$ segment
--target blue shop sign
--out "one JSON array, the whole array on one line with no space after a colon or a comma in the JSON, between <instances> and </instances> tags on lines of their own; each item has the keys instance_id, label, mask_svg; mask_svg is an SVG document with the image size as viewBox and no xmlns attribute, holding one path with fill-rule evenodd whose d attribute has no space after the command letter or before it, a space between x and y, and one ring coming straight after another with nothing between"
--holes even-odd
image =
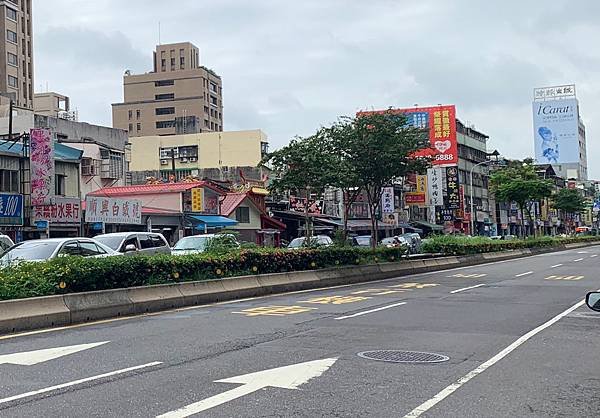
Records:
<instances>
[{"instance_id":1,"label":"blue shop sign","mask_svg":"<svg viewBox=\"0 0 600 418\"><path fill-rule=\"evenodd\" d=\"M0 226L23 226L23 196L19 194L0 194Z\"/></svg>"}]
</instances>

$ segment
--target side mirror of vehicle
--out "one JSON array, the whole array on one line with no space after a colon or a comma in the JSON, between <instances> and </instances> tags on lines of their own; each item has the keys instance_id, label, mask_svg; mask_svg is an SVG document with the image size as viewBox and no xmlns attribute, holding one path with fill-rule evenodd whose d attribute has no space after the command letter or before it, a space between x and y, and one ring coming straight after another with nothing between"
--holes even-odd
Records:
<instances>
[{"instance_id":1,"label":"side mirror of vehicle","mask_svg":"<svg viewBox=\"0 0 600 418\"><path fill-rule=\"evenodd\" d=\"M125 253L130 252L134 252L138 250L134 244L129 244L125 247L124 251Z\"/></svg>"},{"instance_id":2,"label":"side mirror of vehicle","mask_svg":"<svg viewBox=\"0 0 600 418\"><path fill-rule=\"evenodd\" d=\"M586 303L589 308L595 311L596 311L600 312L600 292L591 292L587 294L586 299Z\"/></svg>"}]
</instances>

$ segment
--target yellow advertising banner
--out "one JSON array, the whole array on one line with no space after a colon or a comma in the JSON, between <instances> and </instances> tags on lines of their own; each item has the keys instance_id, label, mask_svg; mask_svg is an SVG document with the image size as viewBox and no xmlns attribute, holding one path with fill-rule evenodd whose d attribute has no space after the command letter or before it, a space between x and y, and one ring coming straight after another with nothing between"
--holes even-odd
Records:
<instances>
[{"instance_id":1,"label":"yellow advertising banner","mask_svg":"<svg viewBox=\"0 0 600 418\"><path fill-rule=\"evenodd\" d=\"M416 189L417 193L426 193L427 191L427 176L425 175L417 175L416 178Z\"/></svg>"},{"instance_id":2,"label":"yellow advertising banner","mask_svg":"<svg viewBox=\"0 0 600 418\"><path fill-rule=\"evenodd\" d=\"M191 191L192 208L192 212L204 212L204 189L202 188L193 188Z\"/></svg>"}]
</instances>

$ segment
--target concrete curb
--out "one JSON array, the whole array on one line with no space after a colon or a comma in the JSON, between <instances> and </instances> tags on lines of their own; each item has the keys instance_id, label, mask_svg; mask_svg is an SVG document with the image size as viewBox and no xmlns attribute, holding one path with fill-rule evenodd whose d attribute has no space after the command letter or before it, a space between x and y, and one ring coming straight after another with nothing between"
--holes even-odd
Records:
<instances>
[{"instance_id":1,"label":"concrete curb","mask_svg":"<svg viewBox=\"0 0 600 418\"><path fill-rule=\"evenodd\" d=\"M184 307L286 292L373 281L453 268L526 257L535 254L541 254L597 245L593 244L579 243L555 247L518 250L461 256L452 256L407 260L368 265L342 267L318 270L246 276L203 281L78 293L0 302L0 333L6 333L68 325L97 320L166 310Z\"/></svg>"}]
</instances>

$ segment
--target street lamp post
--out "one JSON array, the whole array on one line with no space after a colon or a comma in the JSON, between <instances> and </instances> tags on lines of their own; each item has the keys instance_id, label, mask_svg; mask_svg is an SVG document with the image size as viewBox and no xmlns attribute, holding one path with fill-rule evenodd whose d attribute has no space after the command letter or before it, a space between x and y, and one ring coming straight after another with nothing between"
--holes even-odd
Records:
<instances>
[{"instance_id":1,"label":"street lamp post","mask_svg":"<svg viewBox=\"0 0 600 418\"><path fill-rule=\"evenodd\" d=\"M473 236L474 234L474 199L473 178L473 172L475 168L482 165L487 164L491 162L490 160L486 160L476 164L471 168L470 173L470 235Z\"/></svg>"}]
</instances>

